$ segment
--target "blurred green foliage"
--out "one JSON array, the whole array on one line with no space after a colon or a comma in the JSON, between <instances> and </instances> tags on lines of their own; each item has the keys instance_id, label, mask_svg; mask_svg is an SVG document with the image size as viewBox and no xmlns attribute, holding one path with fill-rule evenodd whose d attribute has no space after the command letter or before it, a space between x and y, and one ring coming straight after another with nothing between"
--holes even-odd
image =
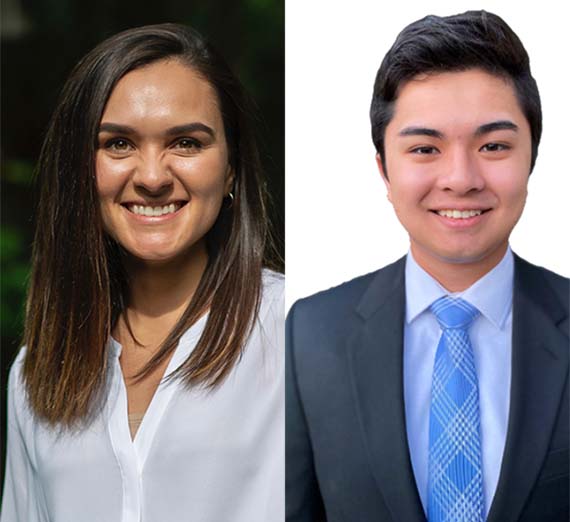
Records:
<instances>
[{"instance_id":1,"label":"blurred green foliage","mask_svg":"<svg viewBox=\"0 0 570 522\"><path fill-rule=\"evenodd\" d=\"M2 272L0 280L0 328L2 333L3 351L11 345L12 349L16 348L23 331L24 305L27 279L29 271L29 239L31 232L29 206L20 206L29 196L34 169L34 162L27 160L9 160L2 163L2 195L10 195L9 199L3 198L3 217L0 227L0 264ZM8 346L4 345L7 340Z\"/></svg>"},{"instance_id":2,"label":"blurred green foliage","mask_svg":"<svg viewBox=\"0 0 570 522\"><path fill-rule=\"evenodd\" d=\"M1 298L2 314L0 318L3 335L13 338L17 338L22 330L22 308L28 271L28 264L22 255L24 251L22 237L16 228L2 225L1 229L0 244L0 261L2 265Z\"/></svg>"},{"instance_id":3,"label":"blurred green foliage","mask_svg":"<svg viewBox=\"0 0 570 522\"><path fill-rule=\"evenodd\" d=\"M29 186L31 182L34 169L34 165L30 161L22 160L12 160L10 161L6 161L3 165L4 169L2 173L3 181L11 184Z\"/></svg>"}]
</instances>

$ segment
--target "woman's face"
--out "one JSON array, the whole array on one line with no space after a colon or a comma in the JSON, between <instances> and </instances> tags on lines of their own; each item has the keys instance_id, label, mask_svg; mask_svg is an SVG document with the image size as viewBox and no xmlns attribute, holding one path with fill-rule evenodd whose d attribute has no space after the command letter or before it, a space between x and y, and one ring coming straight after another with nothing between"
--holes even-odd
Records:
<instances>
[{"instance_id":1,"label":"woman's face","mask_svg":"<svg viewBox=\"0 0 570 522\"><path fill-rule=\"evenodd\" d=\"M233 182L223 124L216 94L210 84L189 67L175 60L164 60L130 72L118 82L110 97L101 119L96 157L96 176L103 220L106 231L135 257L150 263L162 263L203 249L205 236L217 219L224 196L230 192Z\"/></svg>"}]
</instances>

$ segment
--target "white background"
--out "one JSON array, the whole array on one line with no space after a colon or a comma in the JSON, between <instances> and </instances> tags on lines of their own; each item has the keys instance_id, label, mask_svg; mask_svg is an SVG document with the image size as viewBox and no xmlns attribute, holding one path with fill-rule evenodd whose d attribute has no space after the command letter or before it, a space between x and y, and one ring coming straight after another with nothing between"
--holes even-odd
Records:
<instances>
[{"instance_id":1,"label":"white background","mask_svg":"<svg viewBox=\"0 0 570 522\"><path fill-rule=\"evenodd\" d=\"M521 39L531 59L531 69L539 87L543 110L543 134L536 166L530 178L526 208L510 239L513 250L533 263L544 266L566 276L570 275L569 195L570 191L570 141L568 136L570 91L568 67L569 9L560 1L556 10L551 3L483 1L476 3L458 0L433 2L363 0L347 1L319 0L289 1L286 5L286 298L287 309L297 299L381 267L406 254L409 245L407 234L396 219L375 163L368 113L375 76L383 58L398 34L406 25L428 14L449 15L472 9L485 9L502 16Z\"/></svg>"}]
</instances>

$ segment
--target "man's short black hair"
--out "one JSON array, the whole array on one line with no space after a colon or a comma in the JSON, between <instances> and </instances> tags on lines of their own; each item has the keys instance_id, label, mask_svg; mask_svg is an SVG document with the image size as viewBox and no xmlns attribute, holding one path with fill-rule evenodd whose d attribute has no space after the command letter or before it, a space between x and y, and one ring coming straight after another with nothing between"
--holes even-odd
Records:
<instances>
[{"instance_id":1,"label":"man's short black hair","mask_svg":"<svg viewBox=\"0 0 570 522\"><path fill-rule=\"evenodd\" d=\"M416 76L423 73L451 72L479 68L503 78L512 83L521 108L530 126L532 149L530 171L535 165L542 129L542 115L540 98L536 82L531 74L528 54L519 38L500 16L484 11L469 11L462 14L444 17L428 16L409 25L401 32L383 60L376 77L370 112L373 141L386 173L384 138L386 128L393 116L394 104L403 85Z\"/></svg>"}]
</instances>

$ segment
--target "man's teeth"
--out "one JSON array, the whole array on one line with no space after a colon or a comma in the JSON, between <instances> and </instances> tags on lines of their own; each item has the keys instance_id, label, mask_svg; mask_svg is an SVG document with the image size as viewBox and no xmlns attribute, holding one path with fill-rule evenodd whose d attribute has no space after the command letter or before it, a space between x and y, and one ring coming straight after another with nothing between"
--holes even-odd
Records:
<instances>
[{"instance_id":1,"label":"man's teeth","mask_svg":"<svg viewBox=\"0 0 570 522\"><path fill-rule=\"evenodd\" d=\"M171 204L160 207L156 207L137 205L129 205L129 210L135 214L147 216L152 217L158 217L167 214L173 213L180 208L180 204Z\"/></svg>"},{"instance_id":2,"label":"man's teeth","mask_svg":"<svg viewBox=\"0 0 570 522\"><path fill-rule=\"evenodd\" d=\"M438 210L437 212L440 216L457 219L464 219L480 215L482 212L482 210Z\"/></svg>"}]
</instances>

